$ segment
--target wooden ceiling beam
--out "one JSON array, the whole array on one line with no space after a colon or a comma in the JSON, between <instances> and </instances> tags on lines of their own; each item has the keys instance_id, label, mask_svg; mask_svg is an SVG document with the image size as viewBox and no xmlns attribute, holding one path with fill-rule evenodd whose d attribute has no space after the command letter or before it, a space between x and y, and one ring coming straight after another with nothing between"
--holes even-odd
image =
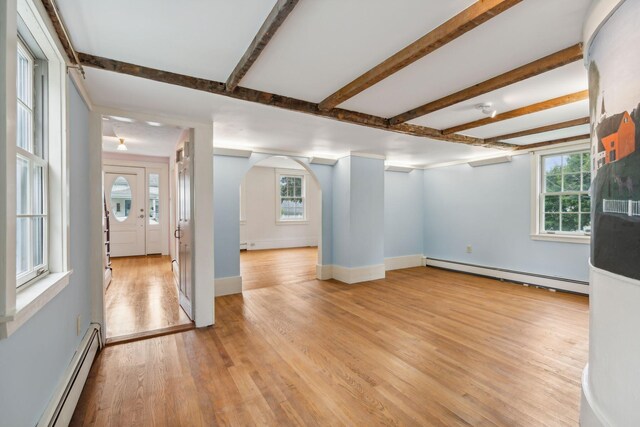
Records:
<instances>
[{"instance_id":1,"label":"wooden ceiling beam","mask_svg":"<svg viewBox=\"0 0 640 427\"><path fill-rule=\"evenodd\" d=\"M479 127L522 116L580 101L588 98L588 90L585 90L530 105L496 115L494 118L489 117L445 129L441 132L445 135L456 133L466 130Z\"/></svg>"},{"instance_id":2,"label":"wooden ceiling beam","mask_svg":"<svg viewBox=\"0 0 640 427\"><path fill-rule=\"evenodd\" d=\"M511 144L497 142L488 144L483 139L453 134L445 135L439 130L427 127L407 124L391 126L386 118L338 108L327 111L320 110L318 104L306 101L243 87L239 86L232 92L227 91L225 83L198 78L151 68L83 53L77 53L83 66L110 71L183 87L250 102L258 103L288 110L336 120L343 122L419 137L424 137L437 140L490 148L513 149L518 147Z\"/></svg>"},{"instance_id":3,"label":"wooden ceiling beam","mask_svg":"<svg viewBox=\"0 0 640 427\"><path fill-rule=\"evenodd\" d=\"M527 150L554 145L562 143L578 141L585 140L589 140L591 136L590 134L585 134L569 137L563 138L547 141L530 144L526 145L522 145L516 148L516 151Z\"/></svg>"},{"instance_id":4,"label":"wooden ceiling beam","mask_svg":"<svg viewBox=\"0 0 640 427\"><path fill-rule=\"evenodd\" d=\"M391 118L389 122L393 125L406 122L411 120L456 104L519 82L574 62L581 60L583 56L583 48L581 43L575 45L502 74L464 89L455 93L423 105Z\"/></svg>"},{"instance_id":5,"label":"wooden ceiling beam","mask_svg":"<svg viewBox=\"0 0 640 427\"><path fill-rule=\"evenodd\" d=\"M482 0L475 3L449 20L395 54L357 78L328 97L319 104L320 110L328 110L333 108L418 60L503 12L521 2L523 0Z\"/></svg>"},{"instance_id":6,"label":"wooden ceiling beam","mask_svg":"<svg viewBox=\"0 0 640 427\"><path fill-rule=\"evenodd\" d=\"M269 14L241 59L229 77L226 82L226 91L234 91L253 64L257 59L276 32L297 4L299 0L278 0Z\"/></svg>"},{"instance_id":7,"label":"wooden ceiling beam","mask_svg":"<svg viewBox=\"0 0 640 427\"><path fill-rule=\"evenodd\" d=\"M585 118L576 119L554 124L530 129L518 132L507 134L485 139L485 142L497 142L520 137L532 135L557 130L578 126L588 124L590 123L590 117L583 117Z\"/></svg>"}]
</instances>

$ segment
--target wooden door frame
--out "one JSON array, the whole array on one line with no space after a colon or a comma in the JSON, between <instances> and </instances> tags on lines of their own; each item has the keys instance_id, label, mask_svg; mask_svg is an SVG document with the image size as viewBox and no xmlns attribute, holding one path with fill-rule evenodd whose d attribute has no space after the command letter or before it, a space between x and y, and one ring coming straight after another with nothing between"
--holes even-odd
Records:
<instances>
[{"instance_id":1,"label":"wooden door frame","mask_svg":"<svg viewBox=\"0 0 640 427\"><path fill-rule=\"evenodd\" d=\"M194 314L196 327L205 327L215 324L214 300L215 290L214 276L213 203L213 122L199 122L187 119L137 112L120 110L106 107L93 107L89 119L89 160L91 195L89 200L91 217L91 250L90 265L91 269L92 307L91 321L102 325L101 332L103 339L106 331L103 281L104 277L104 260L103 256L104 244L102 221L103 202L102 149L102 116L107 115L126 117L140 121L152 121L191 129L191 137L193 144L193 165L194 171L193 194L194 211L193 220L193 248Z\"/></svg>"}]
</instances>

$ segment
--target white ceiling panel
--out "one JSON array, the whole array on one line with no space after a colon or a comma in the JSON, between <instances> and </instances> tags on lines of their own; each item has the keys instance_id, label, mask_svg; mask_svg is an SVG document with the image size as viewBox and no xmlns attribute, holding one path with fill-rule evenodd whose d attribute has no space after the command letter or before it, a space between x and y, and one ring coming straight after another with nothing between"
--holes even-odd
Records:
<instances>
[{"instance_id":1,"label":"white ceiling panel","mask_svg":"<svg viewBox=\"0 0 640 427\"><path fill-rule=\"evenodd\" d=\"M393 116L455 92L578 43L582 38L581 30L590 0L526 0L409 66L341 105L340 107L386 117Z\"/></svg>"},{"instance_id":2,"label":"white ceiling panel","mask_svg":"<svg viewBox=\"0 0 640 427\"><path fill-rule=\"evenodd\" d=\"M479 138L488 138L500 135L517 132L524 130L553 124L589 116L589 112L588 108L589 104L588 100L581 101L554 108L523 116L490 124L480 127L467 130L459 133Z\"/></svg>"},{"instance_id":3,"label":"white ceiling panel","mask_svg":"<svg viewBox=\"0 0 640 427\"><path fill-rule=\"evenodd\" d=\"M214 145L226 148L280 150L324 157L336 157L353 151L384 155L390 161L397 164L422 165L491 155L501 151L404 135L350 124L242 101L194 90L101 70L87 69L87 78L85 82L93 102L97 105L132 111L137 111L166 116L183 117L200 121L214 120Z\"/></svg>"},{"instance_id":4,"label":"white ceiling panel","mask_svg":"<svg viewBox=\"0 0 640 427\"><path fill-rule=\"evenodd\" d=\"M504 140L505 142L520 145L524 145L547 141L587 134L590 132L590 124L578 126L542 133Z\"/></svg>"},{"instance_id":5,"label":"white ceiling panel","mask_svg":"<svg viewBox=\"0 0 640 427\"><path fill-rule=\"evenodd\" d=\"M174 154L176 145L184 129L179 127L171 126L153 122L151 123L134 121L128 122L122 120L127 118L116 117L103 117L103 150L109 152L118 152L119 138L124 138L127 149L126 153L131 154L168 157Z\"/></svg>"},{"instance_id":6,"label":"white ceiling panel","mask_svg":"<svg viewBox=\"0 0 640 427\"><path fill-rule=\"evenodd\" d=\"M427 33L472 4L473 0L370 0L301 0L275 35L243 80L241 85L273 93L290 96L314 102L319 102L352 80Z\"/></svg>"},{"instance_id":7,"label":"white ceiling panel","mask_svg":"<svg viewBox=\"0 0 640 427\"><path fill-rule=\"evenodd\" d=\"M583 63L579 61L538 76L531 78L515 84L457 104L411 121L410 123L442 129L485 118L486 116L474 106L483 103L492 103L494 108L500 113L508 111L550 99L588 89L587 73Z\"/></svg>"},{"instance_id":8,"label":"white ceiling panel","mask_svg":"<svg viewBox=\"0 0 640 427\"><path fill-rule=\"evenodd\" d=\"M75 47L79 51L131 63L218 81L225 81L244 53L277 0L191 0L187 1L163 0L57 0L58 5Z\"/></svg>"}]
</instances>

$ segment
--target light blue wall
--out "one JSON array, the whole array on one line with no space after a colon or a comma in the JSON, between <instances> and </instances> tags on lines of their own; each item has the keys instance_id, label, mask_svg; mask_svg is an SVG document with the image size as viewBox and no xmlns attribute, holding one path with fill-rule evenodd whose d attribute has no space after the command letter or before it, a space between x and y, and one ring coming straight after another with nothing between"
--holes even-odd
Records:
<instances>
[{"instance_id":1,"label":"light blue wall","mask_svg":"<svg viewBox=\"0 0 640 427\"><path fill-rule=\"evenodd\" d=\"M514 156L511 163L473 168L466 164L424 171L425 217L424 243L425 255L434 258L559 277L584 281L588 280L589 245L557 242L535 241L530 238L531 210L531 161L528 155ZM470 254L466 253L466 245L472 245L474 251Z\"/></svg>"},{"instance_id":2,"label":"light blue wall","mask_svg":"<svg viewBox=\"0 0 640 427\"><path fill-rule=\"evenodd\" d=\"M90 226L89 209L86 202L90 197L88 161L89 157L88 140L88 110L72 84L68 81L69 94L70 174L70 243L72 275L68 286L40 311L10 337L0 341L0 425L13 427L32 426L36 424L58 385L84 333L76 336L76 315L81 314L83 332L88 328L91 308L89 281Z\"/></svg>"},{"instance_id":3,"label":"light blue wall","mask_svg":"<svg viewBox=\"0 0 640 427\"><path fill-rule=\"evenodd\" d=\"M351 156L351 185L350 189L351 205L350 219L351 223L350 235L351 243L350 249L351 253L350 262L346 267L359 267L384 264L384 173L384 160Z\"/></svg>"},{"instance_id":4,"label":"light blue wall","mask_svg":"<svg viewBox=\"0 0 640 427\"><path fill-rule=\"evenodd\" d=\"M385 180L384 199L384 253L385 257L397 257L401 256L423 254L423 227L424 219L423 210L424 178L422 170L414 170L409 173L405 173L386 171L384 175Z\"/></svg>"},{"instance_id":5,"label":"light blue wall","mask_svg":"<svg viewBox=\"0 0 640 427\"><path fill-rule=\"evenodd\" d=\"M350 268L384 264L384 164L382 160L350 156L339 160L334 167L333 173L334 181L334 209L333 216L334 244L333 261L335 265Z\"/></svg>"},{"instance_id":6,"label":"light blue wall","mask_svg":"<svg viewBox=\"0 0 640 427\"><path fill-rule=\"evenodd\" d=\"M273 156L253 153L250 158L244 158L225 156L214 156L214 254L215 278L233 277L240 275L239 254L240 237L239 232L239 186L246 172L258 162ZM323 165L314 165L308 164L308 159L291 157L307 166L319 182L322 193L322 264L332 264L332 237L333 186L332 167Z\"/></svg>"}]
</instances>

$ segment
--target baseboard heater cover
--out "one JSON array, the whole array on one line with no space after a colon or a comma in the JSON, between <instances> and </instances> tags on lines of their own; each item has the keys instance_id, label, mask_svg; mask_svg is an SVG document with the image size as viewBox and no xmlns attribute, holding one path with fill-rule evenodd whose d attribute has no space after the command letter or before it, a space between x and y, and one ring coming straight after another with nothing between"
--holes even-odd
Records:
<instances>
[{"instance_id":1,"label":"baseboard heater cover","mask_svg":"<svg viewBox=\"0 0 640 427\"><path fill-rule=\"evenodd\" d=\"M441 268L449 270L464 272L477 275L510 281L511 282L537 286L539 287L559 290L581 294L589 294L589 283L577 280L545 275L541 275L536 273L529 273L506 269L490 267L472 264L426 257L426 266Z\"/></svg>"},{"instance_id":2,"label":"baseboard heater cover","mask_svg":"<svg viewBox=\"0 0 640 427\"><path fill-rule=\"evenodd\" d=\"M72 359L70 364L65 374L63 383L54 395L37 425L39 427L68 426L70 422L82 391L89 374L90 369L97 354L102 346L100 330L100 326L96 324L91 324Z\"/></svg>"}]
</instances>

